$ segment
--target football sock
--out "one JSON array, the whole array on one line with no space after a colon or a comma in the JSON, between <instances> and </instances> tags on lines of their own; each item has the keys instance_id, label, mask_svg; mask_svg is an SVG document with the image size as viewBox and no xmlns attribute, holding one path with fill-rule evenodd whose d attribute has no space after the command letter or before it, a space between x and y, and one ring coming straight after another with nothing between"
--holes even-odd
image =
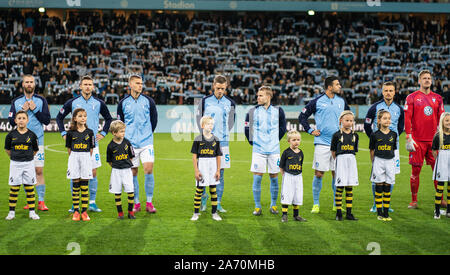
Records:
<instances>
[{"instance_id":1,"label":"football sock","mask_svg":"<svg viewBox=\"0 0 450 275\"><path fill-rule=\"evenodd\" d=\"M94 203L96 199L96 198L98 183L97 177L95 177L89 180L89 201L92 203Z\"/></svg>"},{"instance_id":2,"label":"football sock","mask_svg":"<svg viewBox=\"0 0 450 275\"><path fill-rule=\"evenodd\" d=\"M261 208L261 202L260 204L261 196L261 187L262 175L254 175L253 178L253 193L255 205L255 208Z\"/></svg>"},{"instance_id":3,"label":"football sock","mask_svg":"<svg viewBox=\"0 0 450 275\"><path fill-rule=\"evenodd\" d=\"M154 178L153 174L145 174L145 183L144 181L146 196L147 202L152 202L153 193L155 184L154 179Z\"/></svg>"},{"instance_id":4,"label":"football sock","mask_svg":"<svg viewBox=\"0 0 450 275\"><path fill-rule=\"evenodd\" d=\"M293 216L296 217L299 215L299 205L293 205Z\"/></svg>"},{"instance_id":5,"label":"football sock","mask_svg":"<svg viewBox=\"0 0 450 275\"><path fill-rule=\"evenodd\" d=\"M35 189L34 185L24 185L26 193L27 202L30 211L34 211L35 209Z\"/></svg>"},{"instance_id":6,"label":"football sock","mask_svg":"<svg viewBox=\"0 0 450 275\"><path fill-rule=\"evenodd\" d=\"M15 211L15 208L17 203L18 193L20 189L20 186L10 186L9 199L9 210L11 211Z\"/></svg>"},{"instance_id":7,"label":"football sock","mask_svg":"<svg viewBox=\"0 0 450 275\"><path fill-rule=\"evenodd\" d=\"M412 196L412 200L413 202L417 202L417 195L419 187L420 181L420 172L422 167L420 166L412 166L412 173L410 179L410 183Z\"/></svg>"},{"instance_id":8,"label":"football sock","mask_svg":"<svg viewBox=\"0 0 450 275\"><path fill-rule=\"evenodd\" d=\"M450 185L448 181L447 184L447 213L450 213Z\"/></svg>"},{"instance_id":9,"label":"football sock","mask_svg":"<svg viewBox=\"0 0 450 275\"><path fill-rule=\"evenodd\" d=\"M72 201L74 209L74 211L79 212L80 196L80 182L72 182L71 180L72 184Z\"/></svg>"},{"instance_id":10,"label":"football sock","mask_svg":"<svg viewBox=\"0 0 450 275\"><path fill-rule=\"evenodd\" d=\"M211 204L212 208L211 212L212 214L216 213L217 209L217 200L218 198L216 190L216 185L215 187L214 185L209 187L211 198Z\"/></svg>"},{"instance_id":11,"label":"football sock","mask_svg":"<svg viewBox=\"0 0 450 275\"><path fill-rule=\"evenodd\" d=\"M287 215L288 211L288 205L286 204L282 204L282 213L283 215Z\"/></svg>"},{"instance_id":12,"label":"football sock","mask_svg":"<svg viewBox=\"0 0 450 275\"><path fill-rule=\"evenodd\" d=\"M322 178L317 178L319 177L314 176L312 185L313 199L314 205L319 205L319 202L320 192L322 188Z\"/></svg>"},{"instance_id":13,"label":"football sock","mask_svg":"<svg viewBox=\"0 0 450 275\"><path fill-rule=\"evenodd\" d=\"M336 190L335 181L335 177L332 178L332 182L333 198L333 204L335 207L335 198Z\"/></svg>"},{"instance_id":14,"label":"football sock","mask_svg":"<svg viewBox=\"0 0 450 275\"><path fill-rule=\"evenodd\" d=\"M271 201L271 205L269 206L276 206L278 195L279 188L278 181L278 177L273 177L275 178L270 178L270 183Z\"/></svg>"},{"instance_id":15,"label":"football sock","mask_svg":"<svg viewBox=\"0 0 450 275\"><path fill-rule=\"evenodd\" d=\"M343 210L342 209L342 197L344 188L342 187L336 187L335 201L336 205L336 209L339 211Z\"/></svg>"},{"instance_id":16,"label":"football sock","mask_svg":"<svg viewBox=\"0 0 450 275\"><path fill-rule=\"evenodd\" d=\"M389 185L384 185L383 188L383 206L384 216L387 217L389 216L389 212L391 196L390 189L391 189Z\"/></svg>"},{"instance_id":17,"label":"football sock","mask_svg":"<svg viewBox=\"0 0 450 275\"><path fill-rule=\"evenodd\" d=\"M437 185L435 196L435 209L436 213L439 213L440 209L441 201L443 198L443 194L444 186L445 182L438 182ZM448 198L448 193L447 196Z\"/></svg>"},{"instance_id":18,"label":"football sock","mask_svg":"<svg viewBox=\"0 0 450 275\"><path fill-rule=\"evenodd\" d=\"M377 212L378 216L382 216L383 198L382 199L383 193L383 186L380 184L376 184L375 189L375 202L377 210Z\"/></svg>"},{"instance_id":19,"label":"football sock","mask_svg":"<svg viewBox=\"0 0 450 275\"><path fill-rule=\"evenodd\" d=\"M375 202L376 198L376 185L373 181L372 183L372 192L373 196L374 204L376 204L376 200Z\"/></svg>"},{"instance_id":20,"label":"football sock","mask_svg":"<svg viewBox=\"0 0 450 275\"><path fill-rule=\"evenodd\" d=\"M224 189L224 169L221 169L220 172L220 178L219 182L220 182L217 186L216 184L217 194L217 200L219 205L220 203L223 195Z\"/></svg>"},{"instance_id":21,"label":"football sock","mask_svg":"<svg viewBox=\"0 0 450 275\"><path fill-rule=\"evenodd\" d=\"M89 185L88 180L80 180L81 198L81 212L85 212L87 210L89 201Z\"/></svg>"},{"instance_id":22,"label":"football sock","mask_svg":"<svg viewBox=\"0 0 450 275\"><path fill-rule=\"evenodd\" d=\"M36 185L35 190L36 188L36 192L38 196L38 201L44 201L45 199L45 184L41 184L43 185Z\"/></svg>"},{"instance_id":23,"label":"football sock","mask_svg":"<svg viewBox=\"0 0 450 275\"><path fill-rule=\"evenodd\" d=\"M121 194L115 194L115 202L117 209L118 213L122 213L123 212L121 198Z\"/></svg>"},{"instance_id":24,"label":"football sock","mask_svg":"<svg viewBox=\"0 0 450 275\"><path fill-rule=\"evenodd\" d=\"M204 187L197 187L196 190L194 198L194 211L195 213L199 213L200 206L201 204L201 197L204 190Z\"/></svg>"},{"instance_id":25,"label":"football sock","mask_svg":"<svg viewBox=\"0 0 450 275\"><path fill-rule=\"evenodd\" d=\"M352 187L347 187L349 186L345 187L346 195L346 214L349 215L351 214L352 210L352 206L353 196Z\"/></svg>"},{"instance_id":26,"label":"football sock","mask_svg":"<svg viewBox=\"0 0 450 275\"><path fill-rule=\"evenodd\" d=\"M134 194L135 193L132 192L128 193L128 212L132 212L133 211L134 203Z\"/></svg>"},{"instance_id":27,"label":"football sock","mask_svg":"<svg viewBox=\"0 0 450 275\"><path fill-rule=\"evenodd\" d=\"M134 199L135 197L135 202L136 204L139 203L139 189L138 176L133 176L134 193L135 194Z\"/></svg>"}]
</instances>

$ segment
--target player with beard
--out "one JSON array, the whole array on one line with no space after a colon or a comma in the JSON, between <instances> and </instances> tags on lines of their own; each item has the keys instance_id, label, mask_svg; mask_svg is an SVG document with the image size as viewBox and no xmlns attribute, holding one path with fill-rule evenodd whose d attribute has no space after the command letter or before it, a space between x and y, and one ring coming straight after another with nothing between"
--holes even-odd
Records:
<instances>
[{"instance_id":1,"label":"player with beard","mask_svg":"<svg viewBox=\"0 0 450 275\"><path fill-rule=\"evenodd\" d=\"M37 209L43 211L48 211L48 208L45 204L45 183L44 172L43 172L45 156L44 147L44 130L43 125L48 125L50 122L50 114L48 104L45 98L39 95L35 94L35 89L36 85L34 76L30 75L24 75L22 79L22 86L24 90L24 94L12 100L9 116L8 118L9 122L13 127L16 126L15 119L16 113L21 110L27 112L29 119L29 121L26 127L37 135L38 139L39 150L34 157L36 176L37 183L36 184L36 191L38 195L38 205ZM28 210L28 205L23 208Z\"/></svg>"}]
</instances>

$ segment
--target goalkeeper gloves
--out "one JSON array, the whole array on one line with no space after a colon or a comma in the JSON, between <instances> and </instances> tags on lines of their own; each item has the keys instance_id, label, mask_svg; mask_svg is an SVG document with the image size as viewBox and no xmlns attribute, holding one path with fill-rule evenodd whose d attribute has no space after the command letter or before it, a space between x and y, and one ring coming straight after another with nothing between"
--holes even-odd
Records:
<instances>
[{"instance_id":1,"label":"goalkeeper gloves","mask_svg":"<svg viewBox=\"0 0 450 275\"><path fill-rule=\"evenodd\" d=\"M413 139L411 135L407 135L406 146L406 150L409 152L414 152L416 151L415 147L416 143Z\"/></svg>"}]
</instances>

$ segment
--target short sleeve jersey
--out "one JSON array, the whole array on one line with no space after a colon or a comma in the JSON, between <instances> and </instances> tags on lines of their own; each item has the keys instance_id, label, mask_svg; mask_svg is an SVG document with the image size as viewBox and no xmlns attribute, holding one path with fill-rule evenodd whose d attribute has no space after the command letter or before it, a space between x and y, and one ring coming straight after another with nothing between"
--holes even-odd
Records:
<instances>
[{"instance_id":1,"label":"short sleeve jersey","mask_svg":"<svg viewBox=\"0 0 450 275\"><path fill-rule=\"evenodd\" d=\"M304 156L302 150L296 153L289 147L283 151L282 155L280 159L280 163L279 167L285 171L286 172L293 175L298 175L302 173L302 167Z\"/></svg>"},{"instance_id":2,"label":"short sleeve jersey","mask_svg":"<svg viewBox=\"0 0 450 275\"><path fill-rule=\"evenodd\" d=\"M194 141L191 149L191 153L196 154L197 154L198 158L211 158L219 156L223 156L220 147L220 143L219 139L215 136L213 135L210 139L206 139L203 134L198 136L194 139Z\"/></svg>"},{"instance_id":3,"label":"short sleeve jersey","mask_svg":"<svg viewBox=\"0 0 450 275\"><path fill-rule=\"evenodd\" d=\"M72 152L88 152L95 147L95 141L94 134L92 130L88 128L87 128L82 132L80 132L76 130L74 131L71 130L67 132L66 139L66 148L70 148Z\"/></svg>"},{"instance_id":4,"label":"short sleeve jersey","mask_svg":"<svg viewBox=\"0 0 450 275\"><path fill-rule=\"evenodd\" d=\"M21 162L33 161L34 157L34 152L39 152L38 139L35 133L28 129L25 133L22 134L16 129L7 134L5 141L5 150L11 150L11 160Z\"/></svg>"},{"instance_id":5,"label":"short sleeve jersey","mask_svg":"<svg viewBox=\"0 0 450 275\"><path fill-rule=\"evenodd\" d=\"M125 137L120 144L119 144L112 140L108 145L107 150L107 162L112 164L112 168L119 169L124 169L131 168L133 165L131 159L135 157L134 150L129 140L128 141Z\"/></svg>"},{"instance_id":6,"label":"short sleeve jersey","mask_svg":"<svg viewBox=\"0 0 450 275\"><path fill-rule=\"evenodd\" d=\"M374 151L374 155L381 158L386 159L391 159L395 157L395 151L397 148L397 133L391 130L386 134L378 130L372 133L370 137L369 145L369 149Z\"/></svg>"},{"instance_id":7,"label":"short sleeve jersey","mask_svg":"<svg viewBox=\"0 0 450 275\"><path fill-rule=\"evenodd\" d=\"M337 155L346 154L354 154L359 151L358 150L358 145L359 137L356 133L352 133L348 134L344 132L337 131L333 136L332 138L330 150L336 152L336 157Z\"/></svg>"},{"instance_id":8,"label":"short sleeve jersey","mask_svg":"<svg viewBox=\"0 0 450 275\"><path fill-rule=\"evenodd\" d=\"M432 144L432 150L450 150L450 135L448 135L444 134L443 137L443 144L444 145L440 146L439 138L439 134L438 133L434 136Z\"/></svg>"}]
</instances>

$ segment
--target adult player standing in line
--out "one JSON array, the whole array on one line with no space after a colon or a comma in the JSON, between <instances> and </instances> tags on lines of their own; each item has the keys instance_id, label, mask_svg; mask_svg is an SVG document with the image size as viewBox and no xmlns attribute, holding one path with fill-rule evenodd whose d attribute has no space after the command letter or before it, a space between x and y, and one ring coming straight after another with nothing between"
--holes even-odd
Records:
<instances>
[{"instance_id":1,"label":"adult player standing in line","mask_svg":"<svg viewBox=\"0 0 450 275\"><path fill-rule=\"evenodd\" d=\"M333 199L335 196L336 189L335 184L335 162L331 154L330 147L333 134L339 130L339 117L344 110L351 110L343 98L339 96L341 90L341 86L339 80L336 76L330 76L325 79L325 93L316 98L308 103L299 115L299 121L305 131L314 136L314 144L315 148L314 152L313 169L315 169L315 174L312 185L314 203L311 213L319 213L320 209L319 199L322 186L322 179L325 171L331 170L332 176ZM313 113L316 124L316 130L312 129L307 120ZM334 204L333 209L336 209Z\"/></svg>"},{"instance_id":2,"label":"adult player standing in line","mask_svg":"<svg viewBox=\"0 0 450 275\"><path fill-rule=\"evenodd\" d=\"M51 116L50 115L48 104L45 98L35 94L35 78L31 75L24 75L22 79L22 86L24 90L24 94L16 98L12 101L8 120L12 127L17 126L14 120L17 112L22 110L28 113L29 121L26 127L37 135L38 139L39 150L34 157L36 176L36 191L38 195L38 205L37 209L43 211L48 211L48 208L45 204L45 180L43 170L45 157L44 148L44 132L43 125L49 125ZM28 210L28 205L23 208Z\"/></svg>"},{"instance_id":3,"label":"adult player standing in line","mask_svg":"<svg viewBox=\"0 0 450 275\"><path fill-rule=\"evenodd\" d=\"M364 124L364 128L365 132L369 138L374 131L375 133L378 129L377 124L377 115L378 111L383 109L388 111L391 115L391 123L389 129L397 133L397 148L395 151L395 174L399 174L400 172L399 144L399 137L404 129L404 113L403 108L394 102L395 90L395 86L393 82L385 82L382 87L382 91L383 99L373 104L369 109L366 115ZM372 189L374 198L375 200L375 190L376 184L372 182ZM375 201L370 211L373 212L377 212ZM394 184L391 184L391 194ZM389 211L392 212L392 208L389 208Z\"/></svg>"},{"instance_id":4,"label":"adult player standing in line","mask_svg":"<svg viewBox=\"0 0 450 275\"><path fill-rule=\"evenodd\" d=\"M87 127L93 131L96 136L96 140L95 147L92 154L93 170L93 177L89 182L89 211L98 212L102 211L96 206L96 198L98 182L96 173L97 168L101 166L101 161L98 142L107 135L112 118L108 109L104 102L93 95L94 87L93 79L89 76L83 76L80 81L81 95L71 99L66 102L56 117L56 121L60 132L65 141L67 132L66 133L64 126L64 118L78 108L83 108L87 113ZM101 114L105 121L102 131L98 133L99 123L99 115ZM73 205L72 208L69 212L73 212Z\"/></svg>"},{"instance_id":5,"label":"adult player standing in line","mask_svg":"<svg viewBox=\"0 0 450 275\"><path fill-rule=\"evenodd\" d=\"M214 79L212 89L213 87L213 94L202 98L197 111L197 123L201 133L201 128L200 121L203 116L209 116L213 117L215 122L214 124L213 135L219 138L222 153L220 175L220 183L216 186L217 192L217 210L220 212L227 212L222 206L221 201L224 190L224 169L230 168L229 136L229 131L233 128L235 121L235 102L229 97L225 93L228 84L227 77L218 74ZM204 190L202 197L201 204L201 210L206 211L206 203L208 196Z\"/></svg>"},{"instance_id":6,"label":"adult player standing in line","mask_svg":"<svg viewBox=\"0 0 450 275\"><path fill-rule=\"evenodd\" d=\"M425 158L427 164L434 170L435 159L432 153L432 141L438 126L440 117L444 110L443 100L441 96L431 91L432 81L432 74L429 70L424 70L419 73L418 78L420 89L417 91L407 96L404 108L405 117L406 148L409 152L409 163L412 167L410 181L412 201L407 207L413 209L418 208L417 195L419 187L420 173ZM434 181L435 190L438 182Z\"/></svg>"},{"instance_id":7,"label":"adult player standing in line","mask_svg":"<svg viewBox=\"0 0 450 275\"><path fill-rule=\"evenodd\" d=\"M279 212L276 205L279 187L278 182L278 174L280 170L279 164L280 160L280 146L279 142L286 132L286 123L284 111L281 107L272 105L271 101L273 97L273 92L270 86L262 86L258 89L257 96L257 106L250 109L246 115L245 124L245 134L248 141L252 147L252 162L250 171L254 173L253 180L253 192L255 204L255 209L252 215L259 216L262 214L261 205L261 182L264 173L269 173L270 181L271 202L269 211L273 214L278 214Z\"/></svg>"},{"instance_id":8,"label":"adult player standing in line","mask_svg":"<svg viewBox=\"0 0 450 275\"><path fill-rule=\"evenodd\" d=\"M156 209L152 202L155 182L153 173L154 161L155 157L153 143L153 133L157 125L158 114L154 100L146 95L142 94L143 86L143 81L141 77L137 75L132 75L129 79L130 94L123 98L119 103L117 109L117 113L118 119L122 120L126 125L125 137L130 141L135 151L135 158L132 159L133 165L132 169L135 198L135 202L134 211L137 212L141 210L141 206L139 200L139 194L138 171L140 164L142 161L145 177L144 183L146 195L146 211L150 213L155 213Z\"/></svg>"}]
</instances>

